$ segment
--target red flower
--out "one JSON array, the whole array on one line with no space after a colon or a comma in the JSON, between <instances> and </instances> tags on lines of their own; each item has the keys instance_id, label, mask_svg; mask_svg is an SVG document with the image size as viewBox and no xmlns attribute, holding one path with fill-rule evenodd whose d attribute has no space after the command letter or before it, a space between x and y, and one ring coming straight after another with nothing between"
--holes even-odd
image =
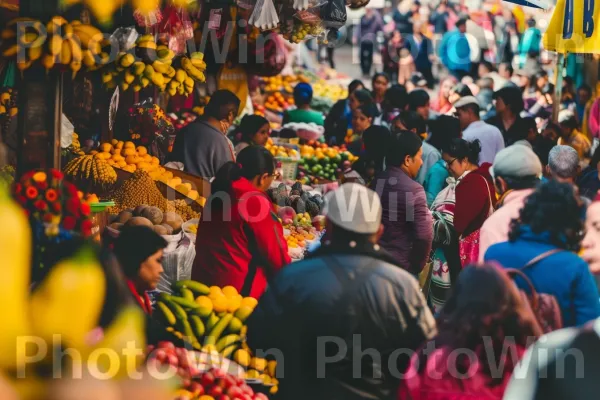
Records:
<instances>
[{"instance_id":1,"label":"red flower","mask_svg":"<svg viewBox=\"0 0 600 400\"><path fill-rule=\"evenodd\" d=\"M38 195L38 191L35 187L31 186L28 186L26 190L26 197L30 199L33 199L37 197Z\"/></svg>"},{"instance_id":2,"label":"red flower","mask_svg":"<svg viewBox=\"0 0 600 400\"><path fill-rule=\"evenodd\" d=\"M24 173L21 179L22 182L26 181L31 179L35 173L35 171L31 171Z\"/></svg>"},{"instance_id":3,"label":"red flower","mask_svg":"<svg viewBox=\"0 0 600 400\"><path fill-rule=\"evenodd\" d=\"M91 208L89 204L85 203L82 203L81 206L81 211L82 215L87 216L89 216L91 212Z\"/></svg>"},{"instance_id":4,"label":"red flower","mask_svg":"<svg viewBox=\"0 0 600 400\"><path fill-rule=\"evenodd\" d=\"M52 204L52 208L56 213L60 213L62 207L60 202L56 202Z\"/></svg>"},{"instance_id":5,"label":"red flower","mask_svg":"<svg viewBox=\"0 0 600 400\"><path fill-rule=\"evenodd\" d=\"M57 191L51 188L46 191L45 197L47 201L52 203L56 201L58 198L58 196Z\"/></svg>"},{"instance_id":6,"label":"red flower","mask_svg":"<svg viewBox=\"0 0 600 400\"><path fill-rule=\"evenodd\" d=\"M91 232L93 224L92 224L91 220L87 219L81 223L81 229L82 235L86 237L91 235L92 232Z\"/></svg>"},{"instance_id":7,"label":"red flower","mask_svg":"<svg viewBox=\"0 0 600 400\"><path fill-rule=\"evenodd\" d=\"M48 183L45 181L41 181L43 182L36 182L37 187L42 191L46 190L48 187Z\"/></svg>"},{"instance_id":8,"label":"red flower","mask_svg":"<svg viewBox=\"0 0 600 400\"><path fill-rule=\"evenodd\" d=\"M64 183L64 185L66 188L69 194L73 197L77 197L77 189L74 184L68 183Z\"/></svg>"},{"instance_id":9,"label":"red flower","mask_svg":"<svg viewBox=\"0 0 600 400\"><path fill-rule=\"evenodd\" d=\"M43 221L47 223L51 223L53 219L53 215L50 213L46 213L43 217Z\"/></svg>"},{"instance_id":10,"label":"red flower","mask_svg":"<svg viewBox=\"0 0 600 400\"><path fill-rule=\"evenodd\" d=\"M58 180L62 180L64 178L64 174L61 172L57 170L53 169L51 169L50 172L53 178Z\"/></svg>"},{"instance_id":11,"label":"red flower","mask_svg":"<svg viewBox=\"0 0 600 400\"><path fill-rule=\"evenodd\" d=\"M17 196L17 200L19 204L23 205L27 203L27 199L24 196L20 195L22 196Z\"/></svg>"},{"instance_id":12,"label":"red flower","mask_svg":"<svg viewBox=\"0 0 600 400\"><path fill-rule=\"evenodd\" d=\"M74 229L76 225L76 219L70 216L67 216L63 218L63 222L62 224L64 228L64 229L69 230L69 231Z\"/></svg>"},{"instance_id":13,"label":"red flower","mask_svg":"<svg viewBox=\"0 0 600 400\"><path fill-rule=\"evenodd\" d=\"M23 187L21 183L16 183L14 189L15 193L18 195L20 195L23 189Z\"/></svg>"},{"instance_id":14,"label":"red flower","mask_svg":"<svg viewBox=\"0 0 600 400\"><path fill-rule=\"evenodd\" d=\"M78 198L72 198L66 203L66 208L69 213L74 215L78 215L80 206L79 205L80 203Z\"/></svg>"},{"instance_id":15,"label":"red flower","mask_svg":"<svg viewBox=\"0 0 600 400\"><path fill-rule=\"evenodd\" d=\"M34 206L37 210L42 211L46 210L47 208L47 204L45 201L41 200L37 200L34 204Z\"/></svg>"}]
</instances>

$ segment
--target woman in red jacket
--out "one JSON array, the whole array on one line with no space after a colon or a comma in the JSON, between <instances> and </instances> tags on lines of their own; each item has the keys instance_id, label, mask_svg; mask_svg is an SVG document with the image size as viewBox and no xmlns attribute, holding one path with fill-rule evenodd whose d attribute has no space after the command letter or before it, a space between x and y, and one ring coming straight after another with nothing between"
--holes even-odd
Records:
<instances>
[{"instance_id":1,"label":"woman in red jacket","mask_svg":"<svg viewBox=\"0 0 600 400\"><path fill-rule=\"evenodd\" d=\"M244 296L260 297L266 289L267 281L280 269L291 261L283 234L283 228L265 191L270 187L276 175L275 160L269 151L260 146L250 146L241 151L237 158L237 163L227 163L219 170L211 187L212 194L207 203L198 229L196 247L196 256L192 272L192 278L205 284L223 287L229 285L234 287Z\"/></svg>"},{"instance_id":2,"label":"woman in red jacket","mask_svg":"<svg viewBox=\"0 0 600 400\"><path fill-rule=\"evenodd\" d=\"M453 139L447 149L443 150L442 156L449 172L457 181L455 192L454 228L459 236L459 249L461 261L463 267L478 260L479 252L479 241L480 229L484 222L493 211L496 201L495 187L489 171L491 164L485 163L479 166L479 154L482 146L478 140L471 142L461 139Z\"/></svg>"},{"instance_id":3,"label":"woman in red jacket","mask_svg":"<svg viewBox=\"0 0 600 400\"><path fill-rule=\"evenodd\" d=\"M473 399L484 400L501 399L514 369L525 352L527 346L541 336L542 331L526 300L522 297L507 273L497 266L485 265L463 269L438 319L438 334L412 356L410 365L400 385L398 399L425 400L462 400Z\"/></svg>"}]
</instances>

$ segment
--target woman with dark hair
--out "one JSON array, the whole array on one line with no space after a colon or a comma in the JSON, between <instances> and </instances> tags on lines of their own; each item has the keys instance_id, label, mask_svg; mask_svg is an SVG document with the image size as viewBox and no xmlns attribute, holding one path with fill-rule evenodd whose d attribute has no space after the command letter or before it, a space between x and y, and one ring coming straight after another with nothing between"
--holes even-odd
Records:
<instances>
[{"instance_id":1,"label":"woman with dark hair","mask_svg":"<svg viewBox=\"0 0 600 400\"><path fill-rule=\"evenodd\" d=\"M408 93L405 86L398 84L394 84L386 91L383 106L383 117L381 121L391 126L393 120L398 116L400 112L405 110L408 103Z\"/></svg>"},{"instance_id":2,"label":"woman with dark hair","mask_svg":"<svg viewBox=\"0 0 600 400\"><path fill-rule=\"evenodd\" d=\"M470 88L465 84L461 82L460 82L453 86L450 90L448 100L453 104L461 98L464 97L469 96L473 96L473 94Z\"/></svg>"},{"instance_id":3,"label":"woman with dark hair","mask_svg":"<svg viewBox=\"0 0 600 400\"><path fill-rule=\"evenodd\" d=\"M360 106L353 111L352 126L352 131L347 134L346 138L346 142L348 149L352 154L357 155L364 151L363 144L363 133L372 126L375 119L379 114L376 105L372 103L367 103Z\"/></svg>"},{"instance_id":4,"label":"woman with dark hair","mask_svg":"<svg viewBox=\"0 0 600 400\"><path fill-rule=\"evenodd\" d=\"M537 136L535 141L533 144L533 149L537 156L538 156L544 167L548 164L549 153L552 148L557 145L558 138L559 138L561 133L561 129L559 125L552 122L549 122L542 130L541 134Z\"/></svg>"},{"instance_id":5,"label":"woman with dark hair","mask_svg":"<svg viewBox=\"0 0 600 400\"><path fill-rule=\"evenodd\" d=\"M127 284L134 298L146 314L152 315L152 306L147 293L149 291L156 290L163 270L162 263L163 251L167 246L167 242L158 234L148 227L142 226L131 226L122 229L114 246L114 252L121 266L123 272L127 280Z\"/></svg>"},{"instance_id":6,"label":"woman with dark hair","mask_svg":"<svg viewBox=\"0 0 600 400\"><path fill-rule=\"evenodd\" d=\"M358 161L353 165L353 169L360 174L367 186L368 186L374 177L385 169L385 157L388 150L389 142L391 135L390 130L382 126L371 126L364 132L363 136L364 152Z\"/></svg>"},{"instance_id":7,"label":"woman with dark hair","mask_svg":"<svg viewBox=\"0 0 600 400\"><path fill-rule=\"evenodd\" d=\"M352 112L361 104L365 102L372 102L372 98L369 91L364 90L364 84L359 80L355 80L350 83L348 90L349 95L347 99L338 101L332 108L325 121L325 136L327 141L331 144L342 144L349 128L351 130L352 116ZM357 95L355 94L361 92Z\"/></svg>"},{"instance_id":8,"label":"woman with dark hair","mask_svg":"<svg viewBox=\"0 0 600 400\"><path fill-rule=\"evenodd\" d=\"M267 142L270 132L270 122L265 118L258 115L245 115L242 119L240 124L236 132L235 136L239 143L236 144L235 149L236 154L238 154L245 148L251 145L264 146Z\"/></svg>"},{"instance_id":9,"label":"woman with dark hair","mask_svg":"<svg viewBox=\"0 0 600 400\"><path fill-rule=\"evenodd\" d=\"M589 165L581 174L577 182L577 186L579 189L579 194L584 197L590 200L594 200L596 197L600 188L600 146L595 151L590 161Z\"/></svg>"},{"instance_id":10,"label":"woman with dark hair","mask_svg":"<svg viewBox=\"0 0 600 400\"><path fill-rule=\"evenodd\" d=\"M294 87L294 93L293 93L295 104L297 108L293 110L289 110L284 113L283 120L283 125L290 123L314 123L320 126L324 126L324 121L323 114L317 111L311 109L310 105L313 97L313 90L311 85L307 83L301 82Z\"/></svg>"},{"instance_id":11,"label":"woman with dark hair","mask_svg":"<svg viewBox=\"0 0 600 400\"><path fill-rule=\"evenodd\" d=\"M529 345L543 334L526 300L522 297L508 275L501 268L494 265L468 266L463 270L455 283L449 298L437 319L438 334L411 357L411 363L399 388L398 399L426 400L501 399L512 373Z\"/></svg>"},{"instance_id":12,"label":"woman with dark hair","mask_svg":"<svg viewBox=\"0 0 600 400\"><path fill-rule=\"evenodd\" d=\"M599 293L587 264L576 254L580 249L585 227L581 218L582 206L576 197L573 185L552 180L543 184L531 195L527 199L518 219L512 220L509 241L491 246L485 254L485 261L496 261L506 268L520 268L526 274L537 292L554 295L560 307L564 327L579 326L600 316ZM516 278L517 285L525 291L528 287L523 280Z\"/></svg>"},{"instance_id":13,"label":"woman with dark hair","mask_svg":"<svg viewBox=\"0 0 600 400\"><path fill-rule=\"evenodd\" d=\"M385 99L385 95L390 83L389 76L385 73L381 72L375 74L372 79L372 95L374 102L377 106L380 113L383 109L382 107Z\"/></svg>"},{"instance_id":14,"label":"woman with dark hair","mask_svg":"<svg viewBox=\"0 0 600 400\"><path fill-rule=\"evenodd\" d=\"M267 149L257 146L251 146L241 151L237 158L237 163L228 163L220 169L211 186L212 195L208 200L198 228L195 260L192 272L192 278L208 285L225 286L230 285L234 287L244 296L260 297L266 288L267 280L283 267L291 262L283 234L283 228L274 211L274 207L265 192L272 184L276 176L275 159Z\"/></svg>"},{"instance_id":15,"label":"woman with dark hair","mask_svg":"<svg viewBox=\"0 0 600 400\"><path fill-rule=\"evenodd\" d=\"M452 108L452 103L450 100L450 95L453 87L457 86L457 79L450 75L445 78L441 80L439 89L437 97L433 100L431 104L431 108L435 111L441 114L445 114L449 112Z\"/></svg>"},{"instance_id":16,"label":"woman with dark hair","mask_svg":"<svg viewBox=\"0 0 600 400\"><path fill-rule=\"evenodd\" d=\"M491 163L484 163L479 167L479 154L481 150L481 145L479 141L468 142L463 139L454 139L447 148L443 150L442 157L446 162L447 168L450 174L456 181L455 195L456 199L453 222L455 231L459 236L459 247L461 262L463 267L478 260L479 254L479 239L480 229L484 222L493 211L496 200L494 184L489 171Z\"/></svg>"}]
</instances>

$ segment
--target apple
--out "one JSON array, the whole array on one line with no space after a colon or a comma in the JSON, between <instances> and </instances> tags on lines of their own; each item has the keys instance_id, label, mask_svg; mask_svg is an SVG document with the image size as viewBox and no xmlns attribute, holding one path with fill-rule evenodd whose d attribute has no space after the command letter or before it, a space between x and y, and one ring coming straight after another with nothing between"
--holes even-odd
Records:
<instances>
[{"instance_id":1,"label":"apple","mask_svg":"<svg viewBox=\"0 0 600 400\"><path fill-rule=\"evenodd\" d=\"M213 386L208 392L208 394L216 398L221 395L223 394L223 388L219 386Z\"/></svg>"},{"instance_id":2,"label":"apple","mask_svg":"<svg viewBox=\"0 0 600 400\"><path fill-rule=\"evenodd\" d=\"M178 357L174 354L169 354L167 360L169 364L174 366L178 366L179 362L179 361Z\"/></svg>"},{"instance_id":3,"label":"apple","mask_svg":"<svg viewBox=\"0 0 600 400\"><path fill-rule=\"evenodd\" d=\"M227 375L226 372L220 369L213 369L212 371L216 379L217 378L222 378L226 376Z\"/></svg>"},{"instance_id":4,"label":"apple","mask_svg":"<svg viewBox=\"0 0 600 400\"><path fill-rule=\"evenodd\" d=\"M170 349L175 349L175 345L171 342L167 341L161 341L163 342L159 342L158 346L159 348Z\"/></svg>"},{"instance_id":5,"label":"apple","mask_svg":"<svg viewBox=\"0 0 600 400\"><path fill-rule=\"evenodd\" d=\"M242 390L238 387L236 386L232 386L227 390L226 394L231 397L231 398L236 399L243 395L244 394Z\"/></svg>"},{"instance_id":6,"label":"apple","mask_svg":"<svg viewBox=\"0 0 600 400\"><path fill-rule=\"evenodd\" d=\"M226 395L225 396L224 394L219 396L215 399L218 400L230 400L230 397Z\"/></svg>"},{"instance_id":7,"label":"apple","mask_svg":"<svg viewBox=\"0 0 600 400\"><path fill-rule=\"evenodd\" d=\"M254 400L268 400L268 398L265 394L261 393L256 393L254 397Z\"/></svg>"},{"instance_id":8,"label":"apple","mask_svg":"<svg viewBox=\"0 0 600 400\"><path fill-rule=\"evenodd\" d=\"M245 383L239 386L239 387L242 391L244 393L248 395L253 396L254 394L254 392L252 388Z\"/></svg>"},{"instance_id":9,"label":"apple","mask_svg":"<svg viewBox=\"0 0 600 400\"><path fill-rule=\"evenodd\" d=\"M183 387L188 388L189 388L191 384L191 380L189 379L184 379L182 383Z\"/></svg>"},{"instance_id":10,"label":"apple","mask_svg":"<svg viewBox=\"0 0 600 400\"><path fill-rule=\"evenodd\" d=\"M206 388L212 387L214 385L215 379L214 375L210 372L206 372L208 373L203 374L201 378L200 383Z\"/></svg>"},{"instance_id":11,"label":"apple","mask_svg":"<svg viewBox=\"0 0 600 400\"><path fill-rule=\"evenodd\" d=\"M189 391L193 392L195 396L200 396L204 394L204 388L200 383L196 382L192 382L188 389L189 389Z\"/></svg>"},{"instance_id":12,"label":"apple","mask_svg":"<svg viewBox=\"0 0 600 400\"><path fill-rule=\"evenodd\" d=\"M166 362L168 361L168 357L167 353L164 349L160 349L156 351L155 356L156 360L162 363Z\"/></svg>"}]
</instances>

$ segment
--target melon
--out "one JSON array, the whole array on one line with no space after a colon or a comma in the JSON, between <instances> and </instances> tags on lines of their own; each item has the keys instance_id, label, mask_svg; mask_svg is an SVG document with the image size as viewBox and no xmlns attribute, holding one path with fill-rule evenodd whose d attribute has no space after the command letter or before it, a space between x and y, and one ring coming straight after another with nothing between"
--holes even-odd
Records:
<instances>
[{"instance_id":1,"label":"melon","mask_svg":"<svg viewBox=\"0 0 600 400\"><path fill-rule=\"evenodd\" d=\"M159 208L155 207L146 207L143 211L141 215L143 217L149 220L154 224L152 225L159 225L162 223L163 219L163 213Z\"/></svg>"},{"instance_id":2,"label":"melon","mask_svg":"<svg viewBox=\"0 0 600 400\"><path fill-rule=\"evenodd\" d=\"M167 224L173 228L173 233L178 233L181 229L183 224L183 220L180 215L174 212L166 212L163 216L162 224Z\"/></svg>"},{"instance_id":3,"label":"melon","mask_svg":"<svg viewBox=\"0 0 600 400\"><path fill-rule=\"evenodd\" d=\"M116 222L123 224L127 223L133 216L133 215L130 211L124 210L126 211L122 211L118 216Z\"/></svg>"},{"instance_id":4,"label":"melon","mask_svg":"<svg viewBox=\"0 0 600 400\"><path fill-rule=\"evenodd\" d=\"M151 221L146 218L142 217L132 217L126 224L126 226L146 226L152 228L154 227L154 225Z\"/></svg>"},{"instance_id":5,"label":"melon","mask_svg":"<svg viewBox=\"0 0 600 400\"><path fill-rule=\"evenodd\" d=\"M169 234L167 229L163 226L161 225L157 225L153 228L156 233L162 236L168 235Z\"/></svg>"}]
</instances>

